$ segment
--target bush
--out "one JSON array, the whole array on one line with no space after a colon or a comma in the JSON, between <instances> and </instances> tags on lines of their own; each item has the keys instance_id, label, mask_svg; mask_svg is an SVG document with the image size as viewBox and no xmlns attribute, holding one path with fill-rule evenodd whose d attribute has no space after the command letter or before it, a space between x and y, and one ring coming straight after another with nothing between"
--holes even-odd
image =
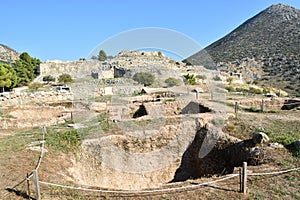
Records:
<instances>
[{"instance_id":1,"label":"bush","mask_svg":"<svg viewBox=\"0 0 300 200\"><path fill-rule=\"evenodd\" d=\"M213 80L216 81L222 81L221 77L217 75L213 77Z\"/></svg>"},{"instance_id":2,"label":"bush","mask_svg":"<svg viewBox=\"0 0 300 200\"><path fill-rule=\"evenodd\" d=\"M43 82L44 81L49 83L50 82L55 82L56 79L52 76L50 75L46 76L44 76L43 78Z\"/></svg>"},{"instance_id":3,"label":"bush","mask_svg":"<svg viewBox=\"0 0 300 200\"><path fill-rule=\"evenodd\" d=\"M249 93L257 94L261 94L264 92L262 90L258 88L250 87L249 89Z\"/></svg>"},{"instance_id":4,"label":"bush","mask_svg":"<svg viewBox=\"0 0 300 200\"><path fill-rule=\"evenodd\" d=\"M58 79L59 82L62 83L66 84L67 83L72 83L73 81L72 77L70 76L72 75L67 74L63 74L59 76Z\"/></svg>"},{"instance_id":5,"label":"bush","mask_svg":"<svg viewBox=\"0 0 300 200\"><path fill-rule=\"evenodd\" d=\"M153 84L155 79L155 76L149 73L142 72L138 72L140 73L136 73L133 77L133 80L139 83L145 85L143 86L148 86Z\"/></svg>"},{"instance_id":6,"label":"bush","mask_svg":"<svg viewBox=\"0 0 300 200\"><path fill-rule=\"evenodd\" d=\"M226 86L225 89L229 92L235 92L236 90L234 87L230 86Z\"/></svg>"},{"instance_id":7,"label":"bush","mask_svg":"<svg viewBox=\"0 0 300 200\"><path fill-rule=\"evenodd\" d=\"M196 75L197 80L198 79L205 80L207 77L204 75Z\"/></svg>"},{"instance_id":8,"label":"bush","mask_svg":"<svg viewBox=\"0 0 300 200\"><path fill-rule=\"evenodd\" d=\"M171 78L166 79L165 82L166 83L168 87L179 86L180 84L180 80L175 78L169 77Z\"/></svg>"},{"instance_id":9,"label":"bush","mask_svg":"<svg viewBox=\"0 0 300 200\"><path fill-rule=\"evenodd\" d=\"M31 90L37 91L39 88L43 87L43 84L38 82L33 82L35 83L32 83L27 87Z\"/></svg>"},{"instance_id":10,"label":"bush","mask_svg":"<svg viewBox=\"0 0 300 200\"><path fill-rule=\"evenodd\" d=\"M54 147L58 150L65 152L68 152L76 150L79 147L80 143L80 138L78 133L77 130L70 130L68 131L57 133L54 131L49 131L47 135L47 139L46 140L48 145Z\"/></svg>"}]
</instances>

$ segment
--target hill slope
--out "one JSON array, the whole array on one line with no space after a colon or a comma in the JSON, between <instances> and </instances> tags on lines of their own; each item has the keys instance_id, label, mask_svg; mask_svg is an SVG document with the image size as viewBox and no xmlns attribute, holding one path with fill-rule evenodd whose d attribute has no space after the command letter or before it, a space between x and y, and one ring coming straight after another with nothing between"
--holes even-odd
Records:
<instances>
[{"instance_id":1,"label":"hill slope","mask_svg":"<svg viewBox=\"0 0 300 200\"><path fill-rule=\"evenodd\" d=\"M240 71L244 74L251 75L252 80L256 80L262 85L270 85L279 87L300 94L300 32L300 10L287 5L279 4L271 6L245 22L229 34L188 58L188 61L194 64L209 66L214 66L230 68L236 71Z\"/></svg>"},{"instance_id":2,"label":"hill slope","mask_svg":"<svg viewBox=\"0 0 300 200\"><path fill-rule=\"evenodd\" d=\"M19 53L14 50L11 48L7 46L0 44L0 62L5 62L9 63L13 62L19 58Z\"/></svg>"}]
</instances>

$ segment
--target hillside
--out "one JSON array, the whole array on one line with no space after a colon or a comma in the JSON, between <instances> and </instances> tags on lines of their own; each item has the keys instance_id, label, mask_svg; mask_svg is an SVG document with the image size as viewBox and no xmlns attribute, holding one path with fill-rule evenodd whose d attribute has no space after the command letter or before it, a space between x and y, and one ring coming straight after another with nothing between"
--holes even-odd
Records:
<instances>
[{"instance_id":1,"label":"hillside","mask_svg":"<svg viewBox=\"0 0 300 200\"><path fill-rule=\"evenodd\" d=\"M245 77L253 81L254 80L261 85L270 86L270 85L284 89L292 93L300 95L300 58L300 10L287 5L279 4L271 6L245 22L230 33L187 59L190 63L201 65L208 67L216 66L220 68L223 67L235 71L242 72Z\"/></svg>"},{"instance_id":2,"label":"hillside","mask_svg":"<svg viewBox=\"0 0 300 200\"><path fill-rule=\"evenodd\" d=\"M13 62L19 58L19 53L14 50L11 48L2 44L0 44L0 60L1 62L5 62L9 63Z\"/></svg>"}]
</instances>

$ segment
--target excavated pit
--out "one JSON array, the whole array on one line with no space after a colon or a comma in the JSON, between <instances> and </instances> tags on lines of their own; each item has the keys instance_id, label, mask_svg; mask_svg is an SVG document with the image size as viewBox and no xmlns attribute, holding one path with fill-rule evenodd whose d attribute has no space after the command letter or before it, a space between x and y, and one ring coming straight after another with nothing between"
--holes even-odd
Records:
<instances>
[{"instance_id":1,"label":"excavated pit","mask_svg":"<svg viewBox=\"0 0 300 200\"><path fill-rule=\"evenodd\" d=\"M145 128L132 130L130 133L125 131L114 134L106 135L96 138L83 140L81 151L76 161L74 160L73 167L69 169L74 181L78 184L103 188L129 190L134 190L158 187L170 182L184 181L191 178L197 178L205 176L220 175L231 173L234 167L239 165L244 161L248 161L251 159L253 148L258 142L251 139L245 141L241 141L222 132L221 128L212 124L214 117L214 113L209 108L194 102L190 102L179 112L176 104L168 103L163 106L172 108L174 109L165 111L171 115L159 129L149 126ZM148 104L142 106L135 105L131 108L148 112L147 118L157 111ZM130 120L145 120L143 117ZM194 113L189 112L194 109L198 111Z\"/></svg>"}]
</instances>

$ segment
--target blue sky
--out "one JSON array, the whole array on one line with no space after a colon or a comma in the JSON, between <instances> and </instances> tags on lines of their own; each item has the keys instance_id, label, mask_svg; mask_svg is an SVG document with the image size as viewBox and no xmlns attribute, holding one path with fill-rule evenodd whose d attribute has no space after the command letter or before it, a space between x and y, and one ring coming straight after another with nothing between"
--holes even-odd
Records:
<instances>
[{"instance_id":1,"label":"blue sky","mask_svg":"<svg viewBox=\"0 0 300 200\"><path fill-rule=\"evenodd\" d=\"M72 0L53 0L49 1L37 0L29 0L25 1L13 0L2 0L0 5L1 9L0 15L1 19L1 26L0 43L7 45L20 52L26 51L31 55L41 59L42 61L56 59L65 60L77 60L88 56L91 51L99 44L109 38L122 32L137 28L150 27L157 27L169 29L182 33L199 43L200 47L204 47L224 36L248 19L273 4L282 3L287 4L300 9L300 0L284 0L280 1L270 0L212 0L206 1L196 0L174 1L150 0L152 1L132 0Z\"/></svg>"}]
</instances>

